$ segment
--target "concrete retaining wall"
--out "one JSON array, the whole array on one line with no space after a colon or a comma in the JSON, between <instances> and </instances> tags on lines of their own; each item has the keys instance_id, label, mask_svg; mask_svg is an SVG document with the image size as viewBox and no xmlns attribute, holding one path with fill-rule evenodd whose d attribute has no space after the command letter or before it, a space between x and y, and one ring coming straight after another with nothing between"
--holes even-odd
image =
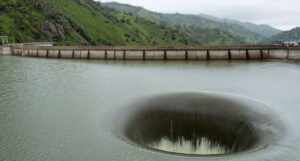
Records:
<instances>
[{"instance_id":1,"label":"concrete retaining wall","mask_svg":"<svg viewBox=\"0 0 300 161\"><path fill-rule=\"evenodd\" d=\"M190 51L187 51L188 56L188 60L206 60L208 57L208 51L206 50L194 50Z\"/></svg>"},{"instance_id":2,"label":"concrete retaining wall","mask_svg":"<svg viewBox=\"0 0 300 161\"><path fill-rule=\"evenodd\" d=\"M46 50L33 50L33 52L37 54L37 57L48 57L48 51Z\"/></svg>"},{"instance_id":3,"label":"concrete retaining wall","mask_svg":"<svg viewBox=\"0 0 300 161\"><path fill-rule=\"evenodd\" d=\"M59 58L60 52L59 50L48 50L48 58Z\"/></svg>"},{"instance_id":4,"label":"concrete retaining wall","mask_svg":"<svg viewBox=\"0 0 300 161\"><path fill-rule=\"evenodd\" d=\"M60 58L73 58L73 52L75 51L71 50L60 50L60 56L59 54Z\"/></svg>"},{"instance_id":5,"label":"concrete retaining wall","mask_svg":"<svg viewBox=\"0 0 300 161\"><path fill-rule=\"evenodd\" d=\"M230 51L230 56L232 60L243 60L247 59L246 52L246 50L230 50L229 53Z\"/></svg>"},{"instance_id":6,"label":"concrete retaining wall","mask_svg":"<svg viewBox=\"0 0 300 161\"><path fill-rule=\"evenodd\" d=\"M186 51L183 50L179 51L175 51L169 50L171 51L166 51L166 60L186 60L186 53L187 55Z\"/></svg>"},{"instance_id":7,"label":"concrete retaining wall","mask_svg":"<svg viewBox=\"0 0 300 161\"><path fill-rule=\"evenodd\" d=\"M23 50L21 49L13 49L13 53L18 56L22 56L22 54Z\"/></svg>"},{"instance_id":8,"label":"concrete retaining wall","mask_svg":"<svg viewBox=\"0 0 300 161\"><path fill-rule=\"evenodd\" d=\"M289 50L288 55L289 59L300 59L300 50Z\"/></svg>"},{"instance_id":9,"label":"concrete retaining wall","mask_svg":"<svg viewBox=\"0 0 300 161\"><path fill-rule=\"evenodd\" d=\"M229 51L227 50L210 50L209 53L209 59L212 60L228 60L229 58Z\"/></svg>"},{"instance_id":10,"label":"concrete retaining wall","mask_svg":"<svg viewBox=\"0 0 300 161\"><path fill-rule=\"evenodd\" d=\"M73 53L74 54L73 57L75 59L81 59L81 51L79 50L74 50Z\"/></svg>"},{"instance_id":11,"label":"concrete retaining wall","mask_svg":"<svg viewBox=\"0 0 300 161\"><path fill-rule=\"evenodd\" d=\"M263 59L269 59L269 50L262 50Z\"/></svg>"},{"instance_id":12,"label":"concrete retaining wall","mask_svg":"<svg viewBox=\"0 0 300 161\"><path fill-rule=\"evenodd\" d=\"M115 51L115 60L124 60L125 58L125 51Z\"/></svg>"},{"instance_id":13,"label":"concrete retaining wall","mask_svg":"<svg viewBox=\"0 0 300 161\"><path fill-rule=\"evenodd\" d=\"M288 57L288 51L286 50L269 50L269 55L268 53L269 57L267 58L272 59L287 59Z\"/></svg>"},{"instance_id":14,"label":"concrete retaining wall","mask_svg":"<svg viewBox=\"0 0 300 161\"><path fill-rule=\"evenodd\" d=\"M12 48L8 46L5 46L0 48L1 52L0 55L11 55L12 53Z\"/></svg>"},{"instance_id":15,"label":"concrete retaining wall","mask_svg":"<svg viewBox=\"0 0 300 161\"><path fill-rule=\"evenodd\" d=\"M29 49L30 50L24 50L22 54L23 54L23 56L35 57L39 56L37 54L37 50L33 50Z\"/></svg>"},{"instance_id":16,"label":"concrete retaining wall","mask_svg":"<svg viewBox=\"0 0 300 161\"><path fill-rule=\"evenodd\" d=\"M125 59L128 60L143 60L144 58L144 53L145 55L144 51L125 51Z\"/></svg>"},{"instance_id":17,"label":"concrete retaining wall","mask_svg":"<svg viewBox=\"0 0 300 161\"><path fill-rule=\"evenodd\" d=\"M105 59L106 57L106 51L101 51L91 50L93 51L89 51L89 58L92 59Z\"/></svg>"},{"instance_id":18,"label":"concrete retaining wall","mask_svg":"<svg viewBox=\"0 0 300 161\"><path fill-rule=\"evenodd\" d=\"M106 51L107 54L106 59L109 60L114 60L115 58L115 51Z\"/></svg>"},{"instance_id":19,"label":"concrete retaining wall","mask_svg":"<svg viewBox=\"0 0 300 161\"><path fill-rule=\"evenodd\" d=\"M260 50L248 50L248 58L251 59L262 59L263 57L262 51Z\"/></svg>"},{"instance_id":20,"label":"concrete retaining wall","mask_svg":"<svg viewBox=\"0 0 300 161\"><path fill-rule=\"evenodd\" d=\"M80 59L123 60L247 60L270 59L300 59L300 48L293 48L289 49L281 47L282 48L250 47L246 47L242 48L238 47L225 48L223 49L215 47L205 48L188 48L180 49L158 48L157 49L151 48L128 48L124 47L124 49L115 47L106 48L86 47L36 47L23 47L22 48L14 47L12 53L16 56L42 57L55 58ZM6 49L1 52L1 54L8 53L12 51Z\"/></svg>"},{"instance_id":21,"label":"concrete retaining wall","mask_svg":"<svg viewBox=\"0 0 300 161\"><path fill-rule=\"evenodd\" d=\"M165 51L145 51L145 59L148 60L164 60L165 58Z\"/></svg>"},{"instance_id":22,"label":"concrete retaining wall","mask_svg":"<svg viewBox=\"0 0 300 161\"><path fill-rule=\"evenodd\" d=\"M89 54L90 54L88 50L83 50L82 52L81 50L80 57L82 59L88 59L89 58Z\"/></svg>"}]
</instances>

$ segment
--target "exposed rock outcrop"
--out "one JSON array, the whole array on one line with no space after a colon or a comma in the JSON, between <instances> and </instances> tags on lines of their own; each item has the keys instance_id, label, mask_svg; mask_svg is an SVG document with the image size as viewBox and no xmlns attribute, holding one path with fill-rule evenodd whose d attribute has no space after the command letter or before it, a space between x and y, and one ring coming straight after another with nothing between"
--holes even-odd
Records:
<instances>
[{"instance_id":1,"label":"exposed rock outcrop","mask_svg":"<svg viewBox=\"0 0 300 161\"><path fill-rule=\"evenodd\" d=\"M65 39L65 31L62 25L58 24L59 23L52 22L48 20L46 21L45 22L43 26L42 32L46 39L52 41L56 41L61 39Z\"/></svg>"}]
</instances>

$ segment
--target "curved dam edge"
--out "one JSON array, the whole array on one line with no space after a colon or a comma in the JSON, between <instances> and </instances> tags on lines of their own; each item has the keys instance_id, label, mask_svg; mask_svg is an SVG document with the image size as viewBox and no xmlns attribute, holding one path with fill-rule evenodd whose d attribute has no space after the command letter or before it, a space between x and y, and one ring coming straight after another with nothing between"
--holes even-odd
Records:
<instances>
[{"instance_id":1,"label":"curved dam edge","mask_svg":"<svg viewBox=\"0 0 300 161\"><path fill-rule=\"evenodd\" d=\"M77 59L89 59L112 60L249 60L272 59L279 59L300 60L300 46L291 47L271 46L229 46L221 47L223 46L213 47L123 47L121 46L115 47L83 46L85 47L77 46L27 46L23 47L17 46L13 46L11 50L11 55L17 56L32 57L54 58Z\"/></svg>"}]
</instances>

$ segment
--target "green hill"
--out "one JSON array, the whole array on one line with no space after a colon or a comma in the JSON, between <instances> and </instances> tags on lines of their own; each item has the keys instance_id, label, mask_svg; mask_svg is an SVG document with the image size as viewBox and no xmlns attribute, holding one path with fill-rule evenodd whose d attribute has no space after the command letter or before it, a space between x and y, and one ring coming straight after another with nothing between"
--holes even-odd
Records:
<instances>
[{"instance_id":1,"label":"green hill","mask_svg":"<svg viewBox=\"0 0 300 161\"><path fill-rule=\"evenodd\" d=\"M122 4L114 2L110 3L103 3L103 6L105 6L127 14L145 19L156 23L157 24L161 24L177 30L181 28L188 28L192 33L197 34L201 37L201 36L205 30L217 30L220 32L225 33L229 36L236 40L240 40L240 43L249 44L255 44L261 41L266 37L250 30L241 25L236 24L231 22L225 22L227 21L222 22L202 17L198 15L178 14L179 13L173 14L166 14L153 12L145 9L141 7L137 7L126 4ZM194 31L194 29L199 29L203 32Z\"/></svg>"},{"instance_id":2,"label":"green hill","mask_svg":"<svg viewBox=\"0 0 300 161\"><path fill-rule=\"evenodd\" d=\"M296 27L298 28L295 28L291 30L280 33L268 39L267 42L270 43L273 41L282 41L280 42L289 41L299 41L300 39L300 27Z\"/></svg>"},{"instance_id":3,"label":"green hill","mask_svg":"<svg viewBox=\"0 0 300 161\"><path fill-rule=\"evenodd\" d=\"M245 44L256 44L262 37L242 27L237 27L227 24L220 28L216 22L202 19L199 18L198 24L202 21L201 25L191 25L194 21L194 16L187 17L179 14L175 17L172 15L167 15L162 19L160 14L145 14L146 16L137 16L132 13L125 13L119 10L109 8L106 6L101 6L92 0L11 0L7 1L0 1L0 35L6 35L14 38L16 42L49 41L53 41L60 45L222 45ZM176 25L176 22L184 20L190 23ZM141 14L148 11L142 10ZM148 19L147 16L154 16Z\"/></svg>"},{"instance_id":4,"label":"green hill","mask_svg":"<svg viewBox=\"0 0 300 161\"><path fill-rule=\"evenodd\" d=\"M235 20L220 18L203 14L201 14L198 16L205 18L215 21L223 23L229 23L238 25L243 27L253 32L265 37L265 38L269 38L273 36L282 32L281 30L277 29L265 24L257 25L253 23L247 22L243 22Z\"/></svg>"},{"instance_id":5,"label":"green hill","mask_svg":"<svg viewBox=\"0 0 300 161\"><path fill-rule=\"evenodd\" d=\"M148 21L137 19L127 15L105 9L98 6L91 0L34 0L14 0L10 1L0 1L0 8L1 14L0 18L1 22L0 33L2 35L14 36L18 42L41 41L56 41L58 44L71 45L79 44L84 45L147 45L157 44L161 45L190 44L195 44L194 42L190 42L189 38L182 34L167 28L164 28ZM160 35L166 35L163 37Z\"/></svg>"}]
</instances>

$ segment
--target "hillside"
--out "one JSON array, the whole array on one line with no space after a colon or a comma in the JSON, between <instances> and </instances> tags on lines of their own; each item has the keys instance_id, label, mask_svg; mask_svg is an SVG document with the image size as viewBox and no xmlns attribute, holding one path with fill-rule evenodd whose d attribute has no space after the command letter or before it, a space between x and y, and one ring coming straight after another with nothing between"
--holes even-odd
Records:
<instances>
[{"instance_id":1,"label":"hillside","mask_svg":"<svg viewBox=\"0 0 300 161\"><path fill-rule=\"evenodd\" d=\"M125 13L119 10L109 8L106 6L101 6L92 0L12 0L8 1L0 1L0 35L6 35L14 38L16 42L49 41L53 41L60 45L165 45L222 45L245 44L256 44L262 37L242 27L229 24L224 25L221 29L218 22L208 20L199 18L197 25L193 25L195 16L191 15L187 16L178 14L177 16L170 15L166 15L161 18L161 14L145 14L146 16L137 16L132 13ZM177 25L177 21L185 20L188 23ZM145 9L138 13L147 12ZM147 16L154 16L148 19Z\"/></svg>"},{"instance_id":2,"label":"hillside","mask_svg":"<svg viewBox=\"0 0 300 161\"><path fill-rule=\"evenodd\" d=\"M243 27L253 32L265 37L265 38L269 38L273 36L282 32L281 30L274 28L268 25L263 24L259 25L257 25L253 23L247 22L243 22L235 20L220 18L203 14L198 15L198 16L209 19L215 21L223 23L229 23L238 25Z\"/></svg>"},{"instance_id":3,"label":"hillside","mask_svg":"<svg viewBox=\"0 0 300 161\"><path fill-rule=\"evenodd\" d=\"M295 28L291 30L280 33L268 39L267 42L270 43L273 41L283 41L281 42L288 41L299 41L300 39L300 27L296 27L298 28Z\"/></svg>"},{"instance_id":4,"label":"hillside","mask_svg":"<svg viewBox=\"0 0 300 161\"><path fill-rule=\"evenodd\" d=\"M185 35L174 31L168 28L162 27L151 22L140 19L136 19L131 16L112 11L99 7L91 0L46 0L20 0L16 1L0 1L0 8L1 14L0 18L1 22L0 31L0 35L14 36L17 42L44 41L54 41L59 44L66 45L152 45L170 45L195 44L195 42L191 42L189 38Z\"/></svg>"},{"instance_id":5,"label":"hillside","mask_svg":"<svg viewBox=\"0 0 300 161\"><path fill-rule=\"evenodd\" d=\"M156 23L157 24L162 24L177 30L181 28L187 28L194 33L198 33L201 38L201 33L196 32L192 30L196 28L203 31L206 30L217 30L224 33L228 34L235 39L239 40L243 43L248 44L255 44L261 41L265 38L264 36L254 32L240 25L234 23L228 22L221 22L206 18L197 15L177 14L179 13L173 14L166 14L153 12L145 9L141 7L137 7L126 4L122 4L114 2L109 3L103 3L102 5L130 15L142 18Z\"/></svg>"}]
</instances>

